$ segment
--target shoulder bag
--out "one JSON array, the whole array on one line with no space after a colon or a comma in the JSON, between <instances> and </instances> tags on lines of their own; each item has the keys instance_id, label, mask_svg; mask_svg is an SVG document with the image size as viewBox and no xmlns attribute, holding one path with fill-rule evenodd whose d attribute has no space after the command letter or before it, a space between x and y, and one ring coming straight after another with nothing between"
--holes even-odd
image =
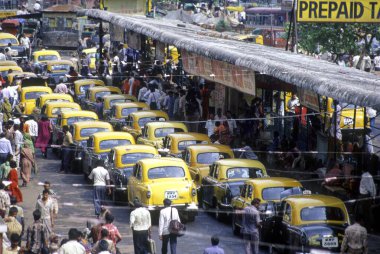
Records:
<instances>
[{"instance_id":1,"label":"shoulder bag","mask_svg":"<svg viewBox=\"0 0 380 254\"><path fill-rule=\"evenodd\" d=\"M168 229L170 233L178 236L179 237L183 236L185 234L186 228L184 224L183 224L178 220L177 219L175 220L172 219L172 207L171 210L170 221Z\"/></svg>"}]
</instances>

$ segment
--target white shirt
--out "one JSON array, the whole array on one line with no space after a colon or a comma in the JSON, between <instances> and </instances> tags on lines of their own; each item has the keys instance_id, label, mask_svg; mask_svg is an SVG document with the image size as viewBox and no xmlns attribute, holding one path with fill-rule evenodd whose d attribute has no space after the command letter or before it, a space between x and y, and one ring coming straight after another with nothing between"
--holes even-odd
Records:
<instances>
[{"instance_id":1,"label":"white shirt","mask_svg":"<svg viewBox=\"0 0 380 254\"><path fill-rule=\"evenodd\" d=\"M229 126L229 130L232 136L234 133L234 129L237 129L237 125L235 120L233 119L229 119L231 120L227 120Z\"/></svg>"},{"instance_id":2,"label":"white shirt","mask_svg":"<svg viewBox=\"0 0 380 254\"><path fill-rule=\"evenodd\" d=\"M368 118L372 118L376 117L377 113L377 111L371 107L367 107L366 110L366 111Z\"/></svg>"},{"instance_id":3,"label":"white shirt","mask_svg":"<svg viewBox=\"0 0 380 254\"><path fill-rule=\"evenodd\" d=\"M35 3L33 8L34 8L35 11L39 11L41 9L41 5L39 3Z\"/></svg>"},{"instance_id":4,"label":"white shirt","mask_svg":"<svg viewBox=\"0 0 380 254\"><path fill-rule=\"evenodd\" d=\"M66 85L66 84L63 83L59 83L54 90L55 93L67 94L68 93L68 89Z\"/></svg>"},{"instance_id":5,"label":"white shirt","mask_svg":"<svg viewBox=\"0 0 380 254\"><path fill-rule=\"evenodd\" d=\"M38 123L34 120L30 119L25 122L25 125L28 125L29 129L29 134L33 137L37 137L38 135Z\"/></svg>"},{"instance_id":6,"label":"white shirt","mask_svg":"<svg viewBox=\"0 0 380 254\"><path fill-rule=\"evenodd\" d=\"M81 245L78 241L74 240L71 240L69 241L63 245L62 245L58 251L58 254L85 254L86 252L84 246Z\"/></svg>"},{"instance_id":7,"label":"white shirt","mask_svg":"<svg viewBox=\"0 0 380 254\"><path fill-rule=\"evenodd\" d=\"M10 141L4 137L0 139L0 153L3 154L11 153L13 156L13 153Z\"/></svg>"},{"instance_id":8,"label":"white shirt","mask_svg":"<svg viewBox=\"0 0 380 254\"><path fill-rule=\"evenodd\" d=\"M140 100L144 99L144 96L147 91L147 87L143 87L139 90L138 97L138 101L142 101Z\"/></svg>"},{"instance_id":9,"label":"white shirt","mask_svg":"<svg viewBox=\"0 0 380 254\"><path fill-rule=\"evenodd\" d=\"M4 53L0 53L0 61L6 61L6 57Z\"/></svg>"},{"instance_id":10,"label":"white shirt","mask_svg":"<svg viewBox=\"0 0 380 254\"><path fill-rule=\"evenodd\" d=\"M93 180L94 183L93 186L106 186L108 180L109 182L110 178L108 171L103 167L95 167L91 172L89 176L89 179Z\"/></svg>"},{"instance_id":11,"label":"white shirt","mask_svg":"<svg viewBox=\"0 0 380 254\"><path fill-rule=\"evenodd\" d=\"M22 145L24 140L23 139L23 134L18 130L16 131L15 132L15 141L16 149L19 150L21 146Z\"/></svg>"},{"instance_id":12,"label":"white shirt","mask_svg":"<svg viewBox=\"0 0 380 254\"><path fill-rule=\"evenodd\" d=\"M151 103L152 102L156 102L158 111L160 108L161 110L161 104L160 106L159 100L161 96L161 95L157 89L153 92L153 93L149 91L148 94L148 96L146 102L149 106Z\"/></svg>"},{"instance_id":13,"label":"white shirt","mask_svg":"<svg viewBox=\"0 0 380 254\"><path fill-rule=\"evenodd\" d=\"M133 230L137 231L148 230L151 226L151 219L150 212L144 207L140 207L131 212L130 217L130 226Z\"/></svg>"},{"instance_id":14,"label":"white shirt","mask_svg":"<svg viewBox=\"0 0 380 254\"><path fill-rule=\"evenodd\" d=\"M9 100L10 96L11 92L10 94L10 89L11 88L7 87L3 89L2 88L2 92L1 90L3 98L8 98Z\"/></svg>"},{"instance_id":15,"label":"white shirt","mask_svg":"<svg viewBox=\"0 0 380 254\"><path fill-rule=\"evenodd\" d=\"M21 45L22 45L27 48L31 47L30 46L30 41L28 37L22 37L20 40Z\"/></svg>"},{"instance_id":16,"label":"white shirt","mask_svg":"<svg viewBox=\"0 0 380 254\"><path fill-rule=\"evenodd\" d=\"M373 154L374 153L374 149L372 139L367 133L365 136L365 141L366 145L365 149L367 153Z\"/></svg>"},{"instance_id":17,"label":"white shirt","mask_svg":"<svg viewBox=\"0 0 380 254\"><path fill-rule=\"evenodd\" d=\"M295 113L295 107L300 105L299 100L297 97L296 99L292 99L288 101L287 107L289 112L294 113Z\"/></svg>"},{"instance_id":18,"label":"white shirt","mask_svg":"<svg viewBox=\"0 0 380 254\"><path fill-rule=\"evenodd\" d=\"M380 68L380 56L376 56L374 59L374 63L375 67Z\"/></svg>"},{"instance_id":19,"label":"white shirt","mask_svg":"<svg viewBox=\"0 0 380 254\"><path fill-rule=\"evenodd\" d=\"M207 128L207 133L209 134L206 134L210 137L212 134L213 136L215 125L215 121L210 119L208 120L207 121L205 125L206 130Z\"/></svg>"},{"instance_id":20,"label":"white shirt","mask_svg":"<svg viewBox=\"0 0 380 254\"><path fill-rule=\"evenodd\" d=\"M214 119L216 120L214 121L219 121L220 122L226 120L227 120L226 116L222 115L220 117L217 115L215 115Z\"/></svg>"},{"instance_id":21,"label":"white shirt","mask_svg":"<svg viewBox=\"0 0 380 254\"><path fill-rule=\"evenodd\" d=\"M180 221L178 210L174 207L166 207L160 211L159 224L159 236L171 234L170 233L168 230L168 227L171 220L176 220ZM172 216L171 214L172 212Z\"/></svg>"},{"instance_id":22,"label":"white shirt","mask_svg":"<svg viewBox=\"0 0 380 254\"><path fill-rule=\"evenodd\" d=\"M360 184L359 190L361 195L362 194L365 195L370 194L371 197L375 197L376 195L376 188L372 175L368 172L366 172L362 174Z\"/></svg>"}]
</instances>

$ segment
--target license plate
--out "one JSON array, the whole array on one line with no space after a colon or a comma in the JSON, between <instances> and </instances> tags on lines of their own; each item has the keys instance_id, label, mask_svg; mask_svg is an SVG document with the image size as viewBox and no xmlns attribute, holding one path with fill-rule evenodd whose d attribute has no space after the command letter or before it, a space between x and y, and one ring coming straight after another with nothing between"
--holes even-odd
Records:
<instances>
[{"instance_id":1,"label":"license plate","mask_svg":"<svg viewBox=\"0 0 380 254\"><path fill-rule=\"evenodd\" d=\"M178 195L177 191L166 191L165 194L165 198L172 200L174 199L178 199Z\"/></svg>"},{"instance_id":2,"label":"license plate","mask_svg":"<svg viewBox=\"0 0 380 254\"><path fill-rule=\"evenodd\" d=\"M329 248L331 248L338 247L338 238L336 237L324 237L322 240L322 247Z\"/></svg>"}]
</instances>

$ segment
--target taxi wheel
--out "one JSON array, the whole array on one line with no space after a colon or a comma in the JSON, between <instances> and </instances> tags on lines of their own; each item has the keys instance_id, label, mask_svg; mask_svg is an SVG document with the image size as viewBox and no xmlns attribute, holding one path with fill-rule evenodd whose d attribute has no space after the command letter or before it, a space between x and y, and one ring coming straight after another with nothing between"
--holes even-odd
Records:
<instances>
[{"instance_id":1,"label":"taxi wheel","mask_svg":"<svg viewBox=\"0 0 380 254\"><path fill-rule=\"evenodd\" d=\"M215 217L218 221L221 221L223 218L223 210L222 212L216 200L215 198L213 201L213 205Z\"/></svg>"},{"instance_id":2,"label":"taxi wheel","mask_svg":"<svg viewBox=\"0 0 380 254\"><path fill-rule=\"evenodd\" d=\"M239 236L240 230L238 226L237 226L235 222L236 220L236 216L233 212L232 219L232 228L233 234L237 236L238 234Z\"/></svg>"}]
</instances>

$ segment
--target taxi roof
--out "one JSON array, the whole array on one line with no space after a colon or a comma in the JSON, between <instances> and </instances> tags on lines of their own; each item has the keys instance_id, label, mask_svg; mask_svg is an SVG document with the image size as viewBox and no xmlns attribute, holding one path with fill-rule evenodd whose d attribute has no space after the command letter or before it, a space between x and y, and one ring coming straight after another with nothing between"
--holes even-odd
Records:
<instances>
[{"instance_id":1,"label":"taxi roof","mask_svg":"<svg viewBox=\"0 0 380 254\"><path fill-rule=\"evenodd\" d=\"M32 72L24 72L20 73L16 72L17 73L11 72L13 73L8 73L8 77L16 76L25 78L28 77L38 77L37 74L36 74Z\"/></svg>"},{"instance_id":2,"label":"taxi roof","mask_svg":"<svg viewBox=\"0 0 380 254\"><path fill-rule=\"evenodd\" d=\"M68 94L53 93L49 94L46 94L40 95L40 98L47 99L51 98L54 99L61 99L59 98L65 99L69 99L71 98L72 100L72 96L69 94Z\"/></svg>"},{"instance_id":3,"label":"taxi roof","mask_svg":"<svg viewBox=\"0 0 380 254\"><path fill-rule=\"evenodd\" d=\"M167 135L167 137L170 137L174 139L189 140L195 140L193 139L200 140L210 140L210 139L207 134L192 132L182 132L178 133L172 133Z\"/></svg>"},{"instance_id":4,"label":"taxi roof","mask_svg":"<svg viewBox=\"0 0 380 254\"><path fill-rule=\"evenodd\" d=\"M74 84L77 85L84 85L90 83L90 84L95 82L100 83L102 83L104 86L104 81L99 79L82 79L74 81Z\"/></svg>"},{"instance_id":5,"label":"taxi roof","mask_svg":"<svg viewBox=\"0 0 380 254\"><path fill-rule=\"evenodd\" d=\"M114 91L119 91L121 92L120 88L111 86L95 86L97 87L93 87L89 88L89 91L92 92L107 91L109 90Z\"/></svg>"},{"instance_id":6,"label":"taxi roof","mask_svg":"<svg viewBox=\"0 0 380 254\"><path fill-rule=\"evenodd\" d=\"M0 66L0 71L7 71L11 69L13 71L17 71L21 73L23 73L23 71L21 67L17 66Z\"/></svg>"},{"instance_id":7,"label":"taxi roof","mask_svg":"<svg viewBox=\"0 0 380 254\"><path fill-rule=\"evenodd\" d=\"M6 61L0 61L0 66L18 66L17 62L16 61L8 60Z\"/></svg>"},{"instance_id":8,"label":"taxi roof","mask_svg":"<svg viewBox=\"0 0 380 254\"><path fill-rule=\"evenodd\" d=\"M53 107L62 107L60 106L66 107L75 108L80 110L81 108L81 107L78 103L72 102L62 101L64 102L60 101L50 101L52 102L48 102L45 104L47 108L48 106Z\"/></svg>"},{"instance_id":9,"label":"taxi roof","mask_svg":"<svg viewBox=\"0 0 380 254\"><path fill-rule=\"evenodd\" d=\"M182 122L168 121L156 121L154 122L150 122L145 124L145 126L153 128L166 127L173 127L171 126L180 127L185 127L186 131L187 130L187 126Z\"/></svg>"},{"instance_id":10,"label":"taxi roof","mask_svg":"<svg viewBox=\"0 0 380 254\"><path fill-rule=\"evenodd\" d=\"M98 115L95 112L86 110L81 110L79 111L67 111L61 112L62 117L63 119L75 116L89 116L95 118L93 119L98 119Z\"/></svg>"},{"instance_id":11,"label":"taxi roof","mask_svg":"<svg viewBox=\"0 0 380 254\"><path fill-rule=\"evenodd\" d=\"M124 154L134 152L143 152L147 153L158 154L158 152L156 148L152 146L139 144L135 144L137 145L132 145L118 146L113 148L114 151L119 154Z\"/></svg>"},{"instance_id":12,"label":"taxi roof","mask_svg":"<svg viewBox=\"0 0 380 254\"><path fill-rule=\"evenodd\" d=\"M50 60L52 61L47 61L46 64L49 65L59 65L63 64L72 65L72 66L74 65L72 61L68 60Z\"/></svg>"},{"instance_id":13,"label":"taxi roof","mask_svg":"<svg viewBox=\"0 0 380 254\"><path fill-rule=\"evenodd\" d=\"M199 152L212 152L224 150L228 150L232 152L232 150L229 146L225 145L217 144L196 144L194 145L188 146L187 149L192 150Z\"/></svg>"},{"instance_id":14,"label":"taxi roof","mask_svg":"<svg viewBox=\"0 0 380 254\"><path fill-rule=\"evenodd\" d=\"M55 55L60 56L59 52L55 50L39 50L41 51L37 51L33 52L33 55Z\"/></svg>"},{"instance_id":15,"label":"taxi roof","mask_svg":"<svg viewBox=\"0 0 380 254\"><path fill-rule=\"evenodd\" d=\"M76 128L80 128L93 127L108 128L113 129L112 125L110 123L102 121L83 121L79 122L76 122L72 125L75 126Z\"/></svg>"},{"instance_id":16,"label":"taxi roof","mask_svg":"<svg viewBox=\"0 0 380 254\"><path fill-rule=\"evenodd\" d=\"M33 92L46 91L50 91L50 93L52 93L52 89L50 87L40 86L35 86L31 87L23 87L21 91L24 92Z\"/></svg>"},{"instance_id":17,"label":"taxi roof","mask_svg":"<svg viewBox=\"0 0 380 254\"><path fill-rule=\"evenodd\" d=\"M109 94L111 95L107 95L103 97L104 102L106 100L121 99L127 99L131 98L136 99L136 97L132 95L126 94Z\"/></svg>"},{"instance_id":18,"label":"taxi roof","mask_svg":"<svg viewBox=\"0 0 380 254\"><path fill-rule=\"evenodd\" d=\"M86 54L92 53L96 53L97 49L96 47L92 47L94 48L83 49L82 52Z\"/></svg>"},{"instance_id":19,"label":"taxi roof","mask_svg":"<svg viewBox=\"0 0 380 254\"><path fill-rule=\"evenodd\" d=\"M334 206L338 207L344 205L343 201L341 199L331 196L316 194L313 194L309 195L296 195L288 197L283 200L285 200L294 206L302 208L302 207L323 206Z\"/></svg>"},{"instance_id":20,"label":"taxi roof","mask_svg":"<svg viewBox=\"0 0 380 254\"><path fill-rule=\"evenodd\" d=\"M216 163L222 166L233 167L265 167L261 162L257 160L245 159L222 159L224 160L219 160L214 163Z\"/></svg>"},{"instance_id":21,"label":"taxi roof","mask_svg":"<svg viewBox=\"0 0 380 254\"><path fill-rule=\"evenodd\" d=\"M112 132L99 132L92 135L95 139L113 139L118 138L116 139L121 139L125 138L126 139L130 139L134 140L133 136L130 133L118 131L114 131Z\"/></svg>"},{"instance_id":22,"label":"taxi roof","mask_svg":"<svg viewBox=\"0 0 380 254\"><path fill-rule=\"evenodd\" d=\"M153 117L157 116L158 117L162 117L168 119L170 119L169 118L166 112L159 110L147 110L143 111L139 111L131 113L130 116L135 117L141 118L148 117Z\"/></svg>"},{"instance_id":23,"label":"taxi roof","mask_svg":"<svg viewBox=\"0 0 380 254\"><path fill-rule=\"evenodd\" d=\"M132 108L136 107L143 108L149 108L149 107L146 103L142 102L121 102L119 103L115 103L113 106L116 108Z\"/></svg>"},{"instance_id":24,"label":"taxi roof","mask_svg":"<svg viewBox=\"0 0 380 254\"><path fill-rule=\"evenodd\" d=\"M280 177L266 177L264 178L257 178L248 180L244 183L251 183L254 185L264 187L283 187L281 186L288 187L302 187L302 184L297 180L292 178Z\"/></svg>"},{"instance_id":25,"label":"taxi roof","mask_svg":"<svg viewBox=\"0 0 380 254\"><path fill-rule=\"evenodd\" d=\"M163 166L161 165L170 166L186 166L185 162L181 159L177 158L164 157L162 158L148 158L139 160L138 163L140 163L144 165L149 167L154 166ZM178 164L181 163L182 163L182 165Z\"/></svg>"},{"instance_id":26,"label":"taxi roof","mask_svg":"<svg viewBox=\"0 0 380 254\"><path fill-rule=\"evenodd\" d=\"M10 33L1 32L0 34L0 38L13 38L17 40L18 42L17 37Z\"/></svg>"}]
</instances>

